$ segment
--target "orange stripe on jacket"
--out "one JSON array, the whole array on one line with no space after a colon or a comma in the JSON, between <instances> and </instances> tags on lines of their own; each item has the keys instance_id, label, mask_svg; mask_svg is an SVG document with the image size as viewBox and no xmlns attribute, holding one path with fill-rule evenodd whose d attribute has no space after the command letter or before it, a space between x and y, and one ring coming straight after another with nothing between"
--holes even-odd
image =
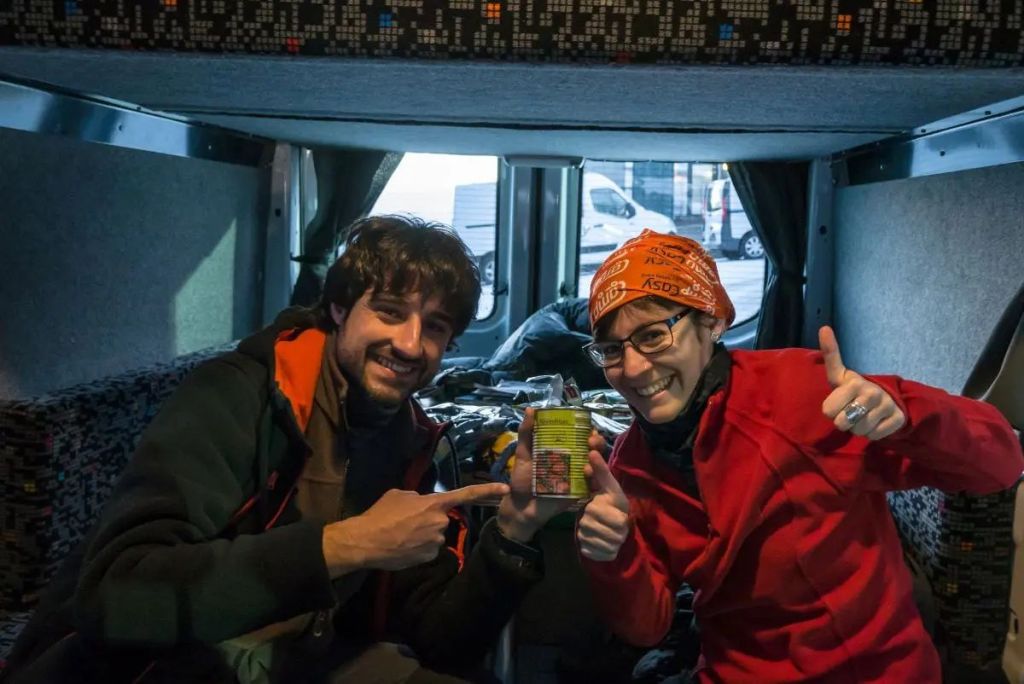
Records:
<instances>
[{"instance_id":1,"label":"orange stripe on jacket","mask_svg":"<svg viewBox=\"0 0 1024 684\"><path fill-rule=\"evenodd\" d=\"M448 545L448 549L452 551L457 556L459 572L463 569L466 558L466 545L468 534L468 523L463 513L454 509L447 512L451 522L453 522L457 525L456 538L453 545Z\"/></svg>"},{"instance_id":2,"label":"orange stripe on jacket","mask_svg":"<svg viewBox=\"0 0 1024 684\"><path fill-rule=\"evenodd\" d=\"M300 332L295 330L285 331L279 335L274 347L275 361L275 380L280 390L289 401L300 430L305 431L311 416L315 391L321 368L322 356L326 335L322 330L310 328Z\"/></svg>"}]
</instances>

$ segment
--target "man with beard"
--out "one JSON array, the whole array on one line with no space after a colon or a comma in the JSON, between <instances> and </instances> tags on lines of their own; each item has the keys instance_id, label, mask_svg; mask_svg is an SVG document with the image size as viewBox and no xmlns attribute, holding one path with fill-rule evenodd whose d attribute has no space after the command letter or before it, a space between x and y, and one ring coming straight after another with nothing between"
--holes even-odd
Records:
<instances>
[{"instance_id":1,"label":"man with beard","mask_svg":"<svg viewBox=\"0 0 1024 684\"><path fill-rule=\"evenodd\" d=\"M326 681L453 682L473 674L527 589L542 576L540 551L530 544L534 533L566 504L530 497L531 417L524 421L511 484L484 484L436 494L433 455L443 429L429 420L410 396L437 372L443 353L472 320L480 293L479 275L463 243L452 232L407 216L362 219L351 228L345 251L329 271L318 308L285 310L272 326L243 341L236 350L196 368L153 420L93 532L65 566L17 645L10 661L14 681L269 682ZM471 557L461 556L465 532L457 506L488 499L501 499L497 516L483 527Z\"/></svg>"}]
</instances>

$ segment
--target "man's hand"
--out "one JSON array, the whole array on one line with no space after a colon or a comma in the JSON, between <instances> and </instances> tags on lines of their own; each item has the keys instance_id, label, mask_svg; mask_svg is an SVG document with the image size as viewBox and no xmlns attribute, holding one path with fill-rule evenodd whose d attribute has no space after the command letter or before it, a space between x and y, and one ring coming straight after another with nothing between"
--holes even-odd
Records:
<instances>
[{"instance_id":1,"label":"man's hand","mask_svg":"<svg viewBox=\"0 0 1024 684\"><path fill-rule=\"evenodd\" d=\"M473 485L446 492L421 495L414 492L394 489L388 491L363 514L325 526L323 534L323 550L328 569L332 578L360 569L399 570L428 562L436 558L445 541L444 533L449 523L448 511L457 506L500 497L508 493L508 486L501 483Z\"/></svg>"},{"instance_id":2,"label":"man's hand","mask_svg":"<svg viewBox=\"0 0 1024 684\"><path fill-rule=\"evenodd\" d=\"M590 560L608 562L616 558L630 531L629 503L619 484L600 455L592 452L584 471L590 480L593 497L584 510L577 527L577 537L581 554Z\"/></svg>"},{"instance_id":3,"label":"man's hand","mask_svg":"<svg viewBox=\"0 0 1024 684\"><path fill-rule=\"evenodd\" d=\"M822 404L822 412L842 431L848 431L871 440L878 440L888 436L899 430L906 422L905 416L891 396L879 386L844 366L836 338L830 326L823 326L819 331L819 343L824 359L828 381L834 389Z\"/></svg>"},{"instance_id":4,"label":"man's hand","mask_svg":"<svg viewBox=\"0 0 1024 684\"><path fill-rule=\"evenodd\" d=\"M499 504L497 525L502 534L511 539L522 542L528 542L540 528L544 526L552 517L573 507L577 501L570 499L534 497L532 493L532 460L534 412L533 408L528 408L519 429L515 460L510 478L511 492ZM605 440L594 431L589 439L590 455L601 453L605 448Z\"/></svg>"}]
</instances>

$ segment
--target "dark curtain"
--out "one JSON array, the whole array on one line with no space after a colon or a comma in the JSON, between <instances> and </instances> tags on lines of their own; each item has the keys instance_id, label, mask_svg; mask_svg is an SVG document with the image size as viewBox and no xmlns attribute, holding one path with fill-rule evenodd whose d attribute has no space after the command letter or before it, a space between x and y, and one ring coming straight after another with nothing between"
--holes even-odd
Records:
<instances>
[{"instance_id":1,"label":"dark curtain","mask_svg":"<svg viewBox=\"0 0 1024 684\"><path fill-rule=\"evenodd\" d=\"M753 227L760 237L773 268L766 285L756 339L756 349L773 349L800 345L802 332L804 271L807 241L807 194L809 162L738 162L729 164L729 174L733 185Z\"/></svg>"},{"instance_id":2,"label":"dark curtain","mask_svg":"<svg viewBox=\"0 0 1024 684\"><path fill-rule=\"evenodd\" d=\"M303 255L293 258L302 265L291 298L291 305L311 306L319 301L328 268L333 261L338 247L346 237L343 233L352 222L368 213L402 158L401 153L360 150L314 149L312 153L317 185L317 212L306 228L303 243Z\"/></svg>"}]
</instances>

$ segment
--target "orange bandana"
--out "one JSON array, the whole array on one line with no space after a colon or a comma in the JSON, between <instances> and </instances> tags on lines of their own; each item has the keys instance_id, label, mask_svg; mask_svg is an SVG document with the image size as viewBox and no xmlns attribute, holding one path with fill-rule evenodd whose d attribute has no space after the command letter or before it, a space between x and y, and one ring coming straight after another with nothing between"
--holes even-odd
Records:
<instances>
[{"instance_id":1,"label":"orange bandana","mask_svg":"<svg viewBox=\"0 0 1024 684\"><path fill-rule=\"evenodd\" d=\"M653 295L708 313L730 325L735 317L735 309L721 283L715 262L699 243L688 238L660 233L645 229L640 235L627 241L606 260L596 272L591 284L589 308L591 328L606 314L636 299Z\"/></svg>"}]
</instances>

